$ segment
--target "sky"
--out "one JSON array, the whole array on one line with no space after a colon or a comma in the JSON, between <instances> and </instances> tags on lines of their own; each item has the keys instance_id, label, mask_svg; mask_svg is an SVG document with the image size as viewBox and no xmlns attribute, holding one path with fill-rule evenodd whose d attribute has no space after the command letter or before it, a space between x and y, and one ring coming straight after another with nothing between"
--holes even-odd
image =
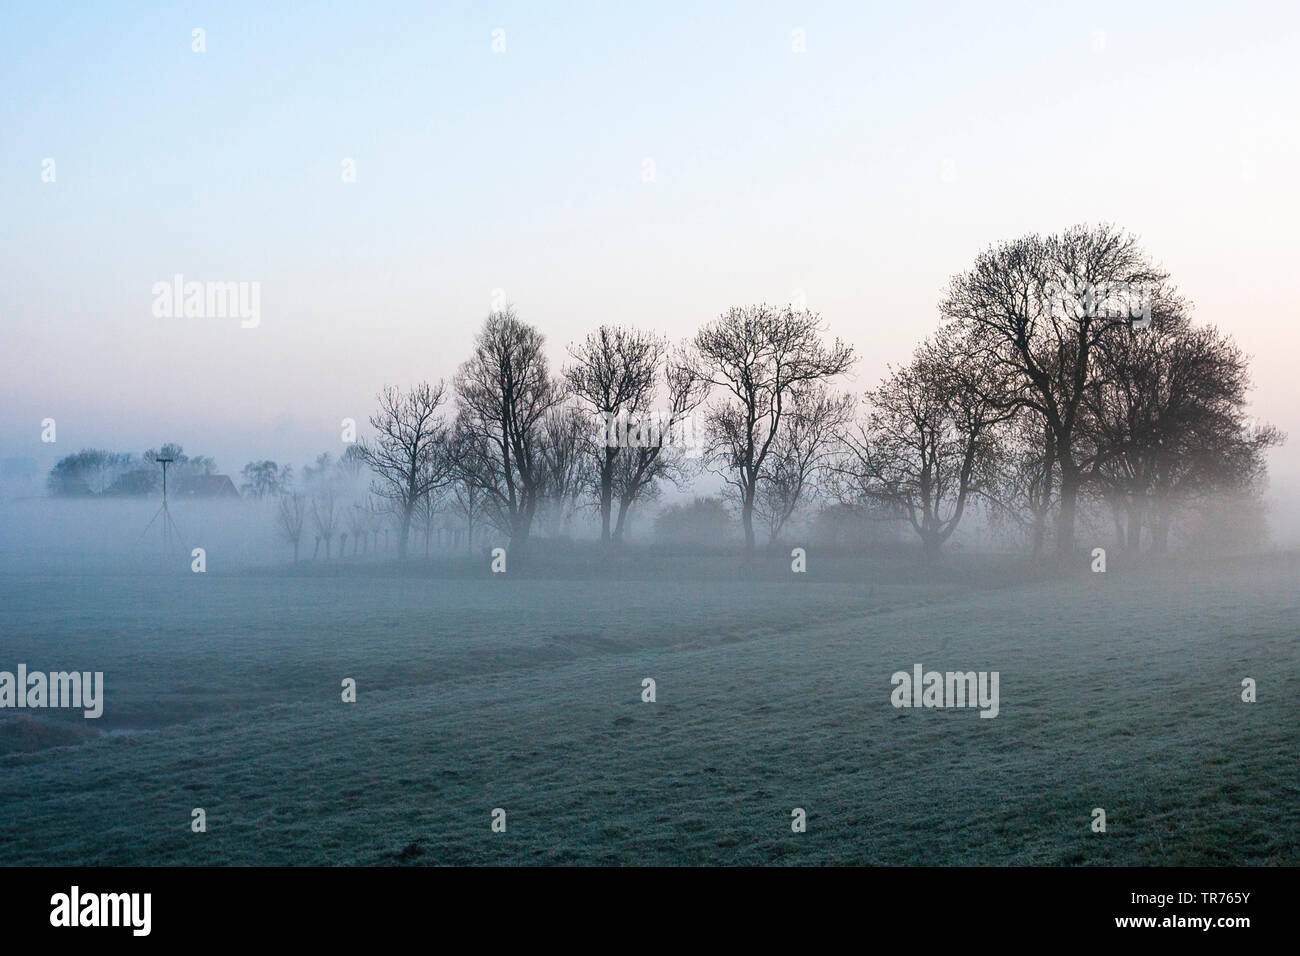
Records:
<instances>
[{"instance_id":1,"label":"sky","mask_svg":"<svg viewBox=\"0 0 1300 956\"><path fill-rule=\"evenodd\" d=\"M505 300L544 332L556 367L570 344L605 322L633 323L680 341L731 306L803 298L861 357L847 388L867 389L935 327L944 286L990 244L1082 223L1112 222L1134 233L1194 304L1196 320L1217 324L1254 357L1253 413L1295 436L1271 457L1276 487L1300 486L1300 375L1296 374L1300 127L1300 5L1292 3L672 3L643 4L403 3L37 4L5 0L0 18L0 457L56 458L88 446L138 452L174 440L234 475L250 459L302 463L322 451L342 452L341 419L365 421L382 386L451 378L492 306ZM260 320L154 315L154 285L180 274L186 281L259 283ZM45 418L57 421L56 443L40 442Z\"/></svg>"}]
</instances>

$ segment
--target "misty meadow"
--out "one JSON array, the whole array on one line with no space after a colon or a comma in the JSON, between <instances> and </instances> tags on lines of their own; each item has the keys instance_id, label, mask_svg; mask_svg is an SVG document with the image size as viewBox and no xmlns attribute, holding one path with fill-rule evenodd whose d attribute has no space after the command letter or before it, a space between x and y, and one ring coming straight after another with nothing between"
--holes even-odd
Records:
<instances>
[{"instance_id":1,"label":"misty meadow","mask_svg":"<svg viewBox=\"0 0 1300 956\"><path fill-rule=\"evenodd\" d=\"M848 381L861 356L853 326L794 303L730 307L679 339L632 323L604 323L558 348L515 304L495 303L451 378L379 383L367 414L338 419L338 442L306 461L258 457L237 468L206 453L200 430L139 452L88 445L41 471L25 458L6 462L0 534L0 671L0 831L9 864L942 864L1271 865L1295 863L1300 830L1297 784L1295 610L1300 555L1276 535L1267 458L1286 436L1251 410L1251 357L1189 302L1135 236L1111 225L1084 226L992 244L949 280L930 333L866 389ZM103 674L95 716L68 707L72 675ZM64 423L50 417L39 434L62 449ZM33 694L14 674L42 676Z\"/></svg>"}]
</instances>

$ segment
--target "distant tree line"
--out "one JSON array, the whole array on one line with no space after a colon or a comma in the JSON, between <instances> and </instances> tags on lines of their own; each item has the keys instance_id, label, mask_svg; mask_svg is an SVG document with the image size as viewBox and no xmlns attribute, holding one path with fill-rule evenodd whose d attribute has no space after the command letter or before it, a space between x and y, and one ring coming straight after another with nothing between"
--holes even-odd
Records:
<instances>
[{"instance_id":1,"label":"distant tree line","mask_svg":"<svg viewBox=\"0 0 1300 956\"><path fill-rule=\"evenodd\" d=\"M879 384L857 397L834 388L857 361L852 347L829 335L821 316L802 308L761 305L731 308L680 344L626 325L604 324L567 348L567 360L553 372L545 353L543 335L509 307L488 315L452 381L382 389L370 421L373 433L336 460L325 454L298 473L271 460L249 462L240 473L243 496L275 500L278 528L298 559L302 539L313 540L313 557L377 550L392 532L399 558L422 536L426 555L434 537L470 548L488 527L519 554L536 534L566 535L583 509L595 514L604 546L619 547L637 510L706 471L720 479L723 495L667 508L656 527L667 536L714 539L737 524L747 552L778 541L795 516L820 503L826 527L861 528L861 515L910 526L927 561L933 559L974 509L1033 553L1075 551L1081 520L1107 523L1122 550L1165 552L1175 524L1207 502L1229 497L1257 507L1266 477L1266 450L1284 440L1280 431L1248 417L1249 360L1224 332L1191 319L1191 306L1130 235L1110 226L1079 226L1051 236L1032 235L991 247L952 280L939 305L939 327ZM48 478L54 496L155 494L160 476L152 449L139 457L88 449L59 461ZM176 459L173 474L210 474L215 463L168 444L160 452Z\"/></svg>"},{"instance_id":2,"label":"distant tree line","mask_svg":"<svg viewBox=\"0 0 1300 956\"><path fill-rule=\"evenodd\" d=\"M362 444L360 456L375 477L374 490L398 515L398 552L405 555L410 526L425 503L447 493L522 550L539 520L562 530L583 505L596 511L602 542L621 542L632 510L703 467L722 479L725 503L738 516L747 551L755 550L761 534L774 543L797 510L811 501L897 516L914 530L926 558L933 558L974 507L995 523L1022 533L1035 556L1053 542L1062 556L1075 550L1080 510L1108 514L1122 548L1165 551L1174 520L1197 502L1219 494L1258 500L1265 476L1265 451L1284 438L1276 429L1247 418L1248 360L1225 333L1191 321L1190 306L1132 236L1110 226L1078 226L1052 236L1033 235L992 247L952 281L941 302L939 328L859 401L831 386L855 364L853 348L828 336L820 316L804 309L760 305L731 309L675 348L652 332L605 324L568 349L569 362L552 374L541 333L508 308L488 316L452 383L384 390L371 421L376 437ZM692 517L704 527L716 526L718 507L706 498L671 512L665 527ZM683 433L699 439L697 456L687 455Z\"/></svg>"},{"instance_id":3,"label":"distant tree line","mask_svg":"<svg viewBox=\"0 0 1300 956\"><path fill-rule=\"evenodd\" d=\"M145 497L161 491L161 470L156 461L159 457L174 459L168 476L213 474L216 469L215 460L206 456L186 456L180 444L166 443L159 449L150 449L139 455L113 452L103 449L84 449L59 460L48 475L46 485L49 495L57 497Z\"/></svg>"}]
</instances>

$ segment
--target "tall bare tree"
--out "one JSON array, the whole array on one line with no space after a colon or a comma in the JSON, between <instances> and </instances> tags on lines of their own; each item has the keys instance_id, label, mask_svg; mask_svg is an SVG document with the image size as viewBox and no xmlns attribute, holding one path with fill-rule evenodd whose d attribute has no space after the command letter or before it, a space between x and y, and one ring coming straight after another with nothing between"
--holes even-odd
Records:
<instances>
[{"instance_id":1,"label":"tall bare tree","mask_svg":"<svg viewBox=\"0 0 1300 956\"><path fill-rule=\"evenodd\" d=\"M264 460L259 462L248 462L241 471L242 482L240 490L246 497L260 498L279 495L288 489L292 481L292 467L287 465L282 467L272 460Z\"/></svg>"},{"instance_id":2,"label":"tall bare tree","mask_svg":"<svg viewBox=\"0 0 1300 956\"><path fill-rule=\"evenodd\" d=\"M389 386L379 394L380 409L370 417L370 423L377 433L374 439L359 443L359 455L376 475L372 490L375 495L392 503L398 522L398 550L400 559L406 558L413 513L422 500L449 480L453 466L448 450L450 432L441 410L445 395L444 384L431 385L427 382L416 385L408 392Z\"/></svg>"},{"instance_id":3,"label":"tall bare tree","mask_svg":"<svg viewBox=\"0 0 1300 956\"><path fill-rule=\"evenodd\" d=\"M707 413L708 456L715 464L715 470L733 489L740 506L747 552L755 550L754 511L760 477L795 391L846 372L854 362L853 349L837 339L828 346L823 341L825 329L821 318L813 312L761 305L732 309L700 331L693 341L697 377L723 390L725 398Z\"/></svg>"},{"instance_id":4,"label":"tall bare tree","mask_svg":"<svg viewBox=\"0 0 1300 956\"><path fill-rule=\"evenodd\" d=\"M537 508L546 487L546 463L540 452L543 423L549 411L564 402L565 387L550 377L542 333L519 319L512 308L491 314L476 337L474 353L460 368L454 380L459 409L456 428L463 435L457 446L463 450L455 467L460 478L477 486L491 503L489 511L509 534L512 548L521 551L526 544Z\"/></svg>"},{"instance_id":5,"label":"tall bare tree","mask_svg":"<svg viewBox=\"0 0 1300 956\"><path fill-rule=\"evenodd\" d=\"M1104 340L1139 317L1143 299L1168 276L1149 262L1135 238L1108 225L1096 227L1078 226L1048 237L1030 235L980 253L970 271L953 278L941 310L971 332L974 345L1020 379L1019 401L1041 414L1052 436L1059 477L1058 552L1073 551L1075 519L1080 490L1087 478L1088 459L1085 396L1101 375L1097 358Z\"/></svg>"}]
</instances>

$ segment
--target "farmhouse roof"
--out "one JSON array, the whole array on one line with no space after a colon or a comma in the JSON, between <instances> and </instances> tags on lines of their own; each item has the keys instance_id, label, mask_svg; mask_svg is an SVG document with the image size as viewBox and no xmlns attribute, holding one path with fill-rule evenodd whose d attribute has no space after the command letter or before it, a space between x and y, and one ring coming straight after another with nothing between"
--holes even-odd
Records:
<instances>
[{"instance_id":1,"label":"farmhouse roof","mask_svg":"<svg viewBox=\"0 0 1300 956\"><path fill-rule=\"evenodd\" d=\"M175 478L175 490L177 495L185 497L206 498L240 498L239 492L231 479L228 475L188 475Z\"/></svg>"}]
</instances>

